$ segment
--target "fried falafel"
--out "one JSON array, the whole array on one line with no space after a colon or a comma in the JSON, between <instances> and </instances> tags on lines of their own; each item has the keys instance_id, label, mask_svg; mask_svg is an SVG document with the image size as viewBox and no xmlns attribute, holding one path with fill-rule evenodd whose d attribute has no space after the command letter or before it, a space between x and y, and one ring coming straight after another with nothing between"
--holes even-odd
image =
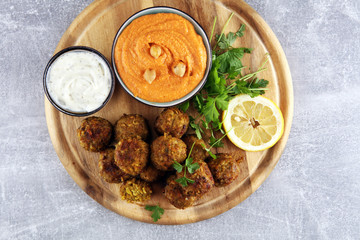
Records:
<instances>
[{"instance_id":1,"label":"fried falafel","mask_svg":"<svg viewBox=\"0 0 360 240\"><path fill-rule=\"evenodd\" d=\"M142 180L133 178L125 182L120 188L120 194L122 199L127 201L130 202L144 202L151 199L152 190L150 184Z\"/></svg>"},{"instance_id":2,"label":"fried falafel","mask_svg":"<svg viewBox=\"0 0 360 240\"><path fill-rule=\"evenodd\" d=\"M146 166L148 162L149 154L149 147L147 143L140 139L140 137L133 138L121 139L116 146L115 151L115 164L124 172L132 176L135 176L141 173Z\"/></svg>"},{"instance_id":3,"label":"fried falafel","mask_svg":"<svg viewBox=\"0 0 360 240\"><path fill-rule=\"evenodd\" d=\"M198 200L199 199L205 194L211 190L214 186L214 180L210 170L206 162L202 161L198 161L200 162L196 162L199 164L199 168L192 174L187 173L186 177L194 181L194 183L188 185L182 188L185 195L190 196L196 196ZM180 178L184 176L184 169L181 173L176 173L176 179Z\"/></svg>"},{"instance_id":4,"label":"fried falafel","mask_svg":"<svg viewBox=\"0 0 360 240\"><path fill-rule=\"evenodd\" d=\"M175 180L184 176L184 172L177 173L176 175L173 175L168 178L164 193L169 202L177 208L182 209L192 206L196 201L200 199L208 192L214 187L214 181L210 171L207 165L204 161L199 161L198 163L200 167L192 174L187 173L186 177L194 181L194 183L183 186Z\"/></svg>"},{"instance_id":5,"label":"fried falafel","mask_svg":"<svg viewBox=\"0 0 360 240\"><path fill-rule=\"evenodd\" d=\"M220 187L228 185L234 181L239 175L241 170L240 167L239 163L229 154L223 153L221 153L216 155L216 159L210 159L208 163L208 165L213 176L215 181L215 186Z\"/></svg>"},{"instance_id":6,"label":"fried falafel","mask_svg":"<svg viewBox=\"0 0 360 240\"><path fill-rule=\"evenodd\" d=\"M120 170L118 166L115 164L114 159L114 151L115 149L111 147L111 148L104 149L106 150L100 152L99 161L98 159L99 172L100 176L107 182L112 183L118 183L123 182L132 177Z\"/></svg>"},{"instance_id":7,"label":"fried falafel","mask_svg":"<svg viewBox=\"0 0 360 240\"><path fill-rule=\"evenodd\" d=\"M175 107L170 107L161 112L159 116L156 118L155 125L155 130L161 135L167 133L174 137L179 138L181 138L186 132L188 128L189 124L189 117L187 114Z\"/></svg>"},{"instance_id":8,"label":"fried falafel","mask_svg":"<svg viewBox=\"0 0 360 240\"><path fill-rule=\"evenodd\" d=\"M105 149L110 142L112 138L113 128L111 124L108 120L98 117L88 117L82 121L80 126L77 130L77 135L81 146L86 150L94 152L98 152Z\"/></svg>"},{"instance_id":9,"label":"fried falafel","mask_svg":"<svg viewBox=\"0 0 360 240\"><path fill-rule=\"evenodd\" d=\"M141 139L145 141L148 139L149 135L149 130L148 125L144 117L140 115L136 114L132 114L128 115L125 114L116 122L115 127L115 138L116 142L120 141L122 139L126 138L130 138L138 136L140 136Z\"/></svg>"},{"instance_id":10,"label":"fried falafel","mask_svg":"<svg viewBox=\"0 0 360 240\"><path fill-rule=\"evenodd\" d=\"M173 137L169 135L165 135L159 137L155 139L151 145L151 159L152 163L156 168L160 170L165 171L173 170L172 164L176 161L181 163L187 158L186 151L186 144L180 139Z\"/></svg>"},{"instance_id":11,"label":"fried falafel","mask_svg":"<svg viewBox=\"0 0 360 240\"><path fill-rule=\"evenodd\" d=\"M140 173L139 177L143 180L147 182L153 182L157 180L162 176L164 175L164 172L161 171L156 168L151 164L148 164L148 166L144 168L144 170Z\"/></svg>"},{"instance_id":12,"label":"fried falafel","mask_svg":"<svg viewBox=\"0 0 360 240\"><path fill-rule=\"evenodd\" d=\"M173 175L167 179L167 184L164 191L164 194L171 204L177 208L182 209L188 208L194 204L197 198L196 196L189 196L185 194L184 195L183 188L179 183L175 181L177 176Z\"/></svg>"},{"instance_id":13,"label":"fried falafel","mask_svg":"<svg viewBox=\"0 0 360 240\"><path fill-rule=\"evenodd\" d=\"M190 157L192 157L194 162L199 161L204 161L209 155L207 151L203 147L207 145L203 139L198 139L196 135L192 134L188 135L185 135L182 139L186 145L187 147L187 153L188 155L190 151L193 144L194 144L194 146L190 155Z\"/></svg>"}]
</instances>

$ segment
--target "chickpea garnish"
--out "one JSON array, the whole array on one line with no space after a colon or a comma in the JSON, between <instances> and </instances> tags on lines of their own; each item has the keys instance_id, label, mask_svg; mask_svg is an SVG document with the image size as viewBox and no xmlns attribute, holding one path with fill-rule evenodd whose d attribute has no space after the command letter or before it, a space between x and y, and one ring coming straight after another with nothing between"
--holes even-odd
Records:
<instances>
[{"instance_id":1,"label":"chickpea garnish","mask_svg":"<svg viewBox=\"0 0 360 240\"><path fill-rule=\"evenodd\" d=\"M150 49L150 55L156 59L161 55L162 51L161 47L158 45L155 44L151 46Z\"/></svg>"},{"instance_id":2,"label":"chickpea garnish","mask_svg":"<svg viewBox=\"0 0 360 240\"><path fill-rule=\"evenodd\" d=\"M153 69L146 69L143 75L144 79L150 84L155 80L156 76L156 71Z\"/></svg>"},{"instance_id":3,"label":"chickpea garnish","mask_svg":"<svg viewBox=\"0 0 360 240\"><path fill-rule=\"evenodd\" d=\"M184 75L186 70L186 66L183 62L179 62L178 64L173 67L173 70L174 74L180 77L183 77Z\"/></svg>"}]
</instances>

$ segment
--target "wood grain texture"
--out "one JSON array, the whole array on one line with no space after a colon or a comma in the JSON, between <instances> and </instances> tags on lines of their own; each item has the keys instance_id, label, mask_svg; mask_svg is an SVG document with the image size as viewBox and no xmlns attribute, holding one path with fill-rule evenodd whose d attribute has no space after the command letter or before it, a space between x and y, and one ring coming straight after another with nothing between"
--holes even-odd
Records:
<instances>
[{"instance_id":1,"label":"wood grain texture","mask_svg":"<svg viewBox=\"0 0 360 240\"><path fill-rule=\"evenodd\" d=\"M94 1L76 18L64 34L54 52L57 52L64 48L75 45L82 45L95 48L105 55L110 62L111 56L111 46L117 31L122 23L134 13L144 8L154 6L168 6L177 8L189 14L202 25L209 36L214 17L219 16L215 31L219 33L231 12L235 13L226 31L236 31L243 22L247 27L245 36L236 42L239 46L250 47L254 49L253 53L244 57L243 63L253 70L257 69L263 60L266 53L270 53L271 59L267 65L268 70L258 76L270 80L269 89L265 95L276 102L283 112L285 123L284 134L278 143L272 148L266 151L255 153L245 152L237 148L227 140L224 148L218 150L222 152L228 152L244 159L242 163L242 175L233 183L226 187L214 189L192 207L184 210L178 210L168 203L162 194L162 188L158 185L154 186L154 195L150 201L144 204L130 204L120 199L119 190L119 184L108 184L99 177L97 165L98 154L85 151L79 144L76 135L76 130L83 118L79 118L68 116L59 112L45 98L45 109L48 128L52 142L60 160L74 181L90 196L105 207L126 217L145 222L153 223L149 212L143 209L145 204L160 204L166 211L157 224L183 224L199 221L213 217L230 209L238 204L249 196L263 183L277 163L284 149L289 135L293 113L293 94L291 76L285 55L276 37L264 20L245 2L237 0L223 0L219 1L199 0L160 0L156 1L138 0L117 1L113 0ZM156 117L162 109L147 106L138 102L131 97L116 82L116 88L113 96L109 103L99 112L93 115L105 118L113 123L125 113L135 113L142 114L149 122L152 129Z\"/></svg>"}]
</instances>

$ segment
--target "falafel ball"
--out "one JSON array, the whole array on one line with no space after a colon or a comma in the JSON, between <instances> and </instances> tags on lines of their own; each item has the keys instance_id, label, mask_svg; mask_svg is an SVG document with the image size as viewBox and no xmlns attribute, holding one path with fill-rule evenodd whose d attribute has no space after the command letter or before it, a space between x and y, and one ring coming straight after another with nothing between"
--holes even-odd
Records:
<instances>
[{"instance_id":1,"label":"falafel ball","mask_svg":"<svg viewBox=\"0 0 360 240\"><path fill-rule=\"evenodd\" d=\"M148 182L153 182L159 179L159 177L163 176L164 172L161 171L155 168L153 165L149 164L140 174L140 178L145 181Z\"/></svg>"},{"instance_id":2,"label":"falafel ball","mask_svg":"<svg viewBox=\"0 0 360 240\"><path fill-rule=\"evenodd\" d=\"M120 188L120 194L122 199L127 201L128 202L144 202L151 199L152 190L150 184L142 180L133 178L133 179L126 181Z\"/></svg>"},{"instance_id":3,"label":"falafel ball","mask_svg":"<svg viewBox=\"0 0 360 240\"><path fill-rule=\"evenodd\" d=\"M115 164L114 159L114 151L115 149L111 147L104 150L104 151L100 152L100 156L98 161L99 171L99 172L101 176L106 182L113 183L118 183L123 182L132 177L120 170L118 166Z\"/></svg>"},{"instance_id":4,"label":"falafel ball","mask_svg":"<svg viewBox=\"0 0 360 240\"><path fill-rule=\"evenodd\" d=\"M194 196L198 198L196 199L199 199L205 194L211 190L214 186L214 180L210 170L206 162L202 161L198 161L200 162L196 162L199 164L199 168L192 174L186 173L186 177L194 181L194 183L189 183L187 186L183 187L183 193L187 196ZM179 173L176 173L176 179L180 178L184 176L184 172L183 171Z\"/></svg>"},{"instance_id":5,"label":"falafel ball","mask_svg":"<svg viewBox=\"0 0 360 240\"><path fill-rule=\"evenodd\" d=\"M88 117L82 121L80 126L77 130L77 135L81 146L86 150L94 152L98 152L105 149L110 142L112 138L113 127L109 121L105 119L98 117Z\"/></svg>"},{"instance_id":6,"label":"falafel ball","mask_svg":"<svg viewBox=\"0 0 360 240\"><path fill-rule=\"evenodd\" d=\"M173 137L169 135L165 135L159 137L155 139L151 145L151 160L154 166L155 167L160 170L165 171L173 170L172 164L176 161L181 163L187 158L186 151L186 144L180 139Z\"/></svg>"},{"instance_id":7,"label":"falafel ball","mask_svg":"<svg viewBox=\"0 0 360 240\"><path fill-rule=\"evenodd\" d=\"M216 155L217 159L210 159L208 163L210 170L213 175L215 182L215 186L219 187L228 185L234 181L239 175L241 170L240 167L239 163L229 154L223 153L221 153Z\"/></svg>"},{"instance_id":8,"label":"falafel ball","mask_svg":"<svg viewBox=\"0 0 360 240\"><path fill-rule=\"evenodd\" d=\"M185 135L182 139L187 146L187 153L188 155L190 151L193 144L194 144L194 146L190 156L193 158L194 162L200 161L204 161L209 155L207 151L206 152L203 146L206 146L206 144L204 140L202 139L198 139L196 135L192 134L189 135Z\"/></svg>"},{"instance_id":9,"label":"falafel ball","mask_svg":"<svg viewBox=\"0 0 360 240\"><path fill-rule=\"evenodd\" d=\"M149 130L148 125L144 117L140 115L136 114L132 114L128 115L125 114L116 122L115 127L115 138L116 142L120 141L121 139L134 137L139 136L143 140L147 140L149 136Z\"/></svg>"},{"instance_id":10,"label":"falafel ball","mask_svg":"<svg viewBox=\"0 0 360 240\"><path fill-rule=\"evenodd\" d=\"M159 116L157 118L155 122L155 130L161 135L165 133L168 133L174 137L181 138L186 132L188 128L189 124L189 117L187 114L175 107L170 107L161 112Z\"/></svg>"},{"instance_id":11,"label":"falafel ball","mask_svg":"<svg viewBox=\"0 0 360 240\"><path fill-rule=\"evenodd\" d=\"M189 196L185 194L184 195L183 188L179 183L175 181L177 176L173 175L167 179L167 184L164 191L165 196L173 206L180 209L184 209L193 205L197 198L194 196Z\"/></svg>"},{"instance_id":12,"label":"falafel ball","mask_svg":"<svg viewBox=\"0 0 360 240\"><path fill-rule=\"evenodd\" d=\"M140 139L140 136L135 138L121 139L116 146L114 160L115 158L115 164L124 172L132 176L135 176L141 173L141 172L146 166L148 161L149 153L149 147L147 143Z\"/></svg>"}]
</instances>

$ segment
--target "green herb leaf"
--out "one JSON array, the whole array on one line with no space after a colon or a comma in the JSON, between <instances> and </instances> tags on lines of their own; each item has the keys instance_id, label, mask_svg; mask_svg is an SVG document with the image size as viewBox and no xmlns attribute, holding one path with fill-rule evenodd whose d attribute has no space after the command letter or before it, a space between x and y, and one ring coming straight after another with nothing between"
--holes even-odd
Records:
<instances>
[{"instance_id":1,"label":"green herb leaf","mask_svg":"<svg viewBox=\"0 0 360 240\"><path fill-rule=\"evenodd\" d=\"M252 49L248 48L234 48L225 52L217 57L218 60L220 64L218 71L222 73L234 74L234 72L240 74L243 67L243 66L240 59L243 57L244 53L251 53Z\"/></svg>"},{"instance_id":2,"label":"green herb leaf","mask_svg":"<svg viewBox=\"0 0 360 240\"><path fill-rule=\"evenodd\" d=\"M200 165L198 163L194 163L190 165L189 164L188 169L189 173L192 174L198 169L200 168Z\"/></svg>"},{"instance_id":3,"label":"green herb leaf","mask_svg":"<svg viewBox=\"0 0 360 240\"><path fill-rule=\"evenodd\" d=\"M186 177L186 181L191 184L193 184L195 181L191 179L187 178Z\"/></svg>"},{"instance_id":4,"label":"green herb leaf","mask_svg":"<svg viewBox=\"0 0 360 240\"><path fill-rule=\"evenodd\" d=\"M211 147L209 148L205 148L207 147L203 144L200 145L204 148L204 150L208 152L208 153L212 158L216 159L216 156L210 151Z\"/></svg>"},{"instance_id":5,"label":"green herb leaf","mask_svg":"<svg viewBox=\"0 0 360 240\"><path fill-rule=\"evenodd\" d=\"M216 106L218 109L225 110L228 108L228 95L226 94L220 94L222 95L218 95L215 99Z\"/></svg>"},{"instance_id":6,"label":"green herb leaf","mask_svg":"<svg viewBox=\"0 0 360 240\"><path fill-rule=\"evenodd\" d=\"M216 155L214 154L210 151L208 151L209 155L214 159L216 159Z\"/></svg>"},{"instance_id":7,"label":"green herb leaf","mask_svg":"<svg viewBox=\"0 0 360 240\"><path fill-rule=\"evenodd\" d=\"M187 101L183 103L178 106L178 108L182 110L184 112L186 112L188 109L190 105L190 103L191 102Z\"/></svg>"},{"instance_id":8,"label":"green herb leaf","mask_svg":"<svg viewBox=\"0 0 360 240\"><path fill-rule=\"evenodd\" d=\"M224 143L220 141L213 136L211 136L210 139L210 145L214 147L223 147L224 145Z\"/></svg>"},{"instance_id":9,"label":"green herb leaf","mask_svg":"<svg viewBox=\"0 0 360 240\"><path fill-rule=\"evenodd\" d=\"M207 122L203 120L201 120L202 126L206 129L210 129L210 128Z\"/></svg>"},{"instance_id":10,"label":"green herb leaf","mask_svg":"<svg viewBox=\"0 0 360 240\"><path fill-rule=\"evenodd\" d=\"M255 97L264 94L266 89L265 88L268 84L269 83L267 80L261 79L260 80L256 78L254 78L256 79L250 82L242 80L243 81L238 81L237 80L236 85L233 90L234 94L247 94L251 96L251 97Z\"/></svg>"},{"instance_id":11,"label":"green herb leaf","mask_svg":"<svg viewBox=\"0 0 360 240\"><path fill-rule=\"evenodd\" d=\"M200 167L198 163L191 163L193 162L193 158L191 157L190 156L194 147L195 143L196 142L194 142L185 161L185 165L181 168L184 168L184 176L175 180L175 181L179 183L184 187L185 187L189 184L187 183L194 183L194 180L190 179L186 177L186 169L191 175L193 173ZM174 161L175 163L177 162L175 161Z\"/></svg>"},{"instance_id":12,"label":"green herb leaf","mask_svg":"<svg viewBox=\"0 0 360 240\"><path fill-rule=\"evenodd\" d=\"M232 45L238 37L242 37L244 34L245 29L245 25L243 23L236 33L230 32L226 35L228 36L223 35L220 40L220 35L216 35L216 40L218 41L218 45L220 49L224 50L228 50Z\"/></svg>"},{"instance_id":13,"label":"green herb leaf","mask_svg":"<svg viewBox=\"0 0 360 240\"><path fill-rule=\"evenodd\" d=\"M213 60L213 64L210 73L209 71L208 79L204 87L204 88L208 94L212 94L216 93L219 94L223 93L226 89L226 79L221 77L219 77L218 70L220 67L220 63L218 59L214 59L216 60Z\"/></svg>"},{"instance_id":14,"label":"green herb leaf","mask_svg":"<svg viewBox=\"0 0 360 240\"><path fill-rule=\"evenodd\" d=\"M152 217L154 222L157 222L161 217L164 213L164 209L163 209L158 205L155 206L147 205L146 204L145 209L152 212L151 217Z\"/></svg>"},{"instance_id":15,"label":"green herb leaf","mask_svg":"<svg viewBox=\"0 0 360 240\"><path fill-rule=\"evenodd\" d=\"M175 181L182 185L184 187L188 186L187 182L188 182L186 177L182 177L175 180Z\"/></svg>"},{"instance_id":16,"label":"green herb leaf","mask_svg":"<svg viewBox=\"0 0 360 240\"><path fill-rule=\"evenodd\" d=\"M178 162L174 160L174 163L172 165L175 170L179 173L183 170L183 166Z\"/></svg>"},{"instance_id":17,"label":"green herb leaf","mask_svg":"<svg viewBox=\"0 0 360 240\"><path fill-rule=\"evenodd\" d=\"M200 138L201 140L202 136L203 131L199 125L200 124L196 124L195 122L195 119L194 118L190 116L189 119L190 117L190 124L189 122L190 127L194 130L199 140Z\"/></svg>"},{"instance_id":18,"label":"green herb leaf","mask_svg":"<svg viewBox=\"0 0 360 240\"><path fill-rule=\"evenodd\" d=\"M201 111L204 106L204 99L202 95L201 94L197 94L193 99L193 102L196 109L200 112L201 112Z\"/></svg>"},{"instance_id":19,"label":"green herb leaf","mask_svg":"<svg viewBox=\"0 0 360 240\"><path fill-rule=\"evenodd\" d=\"M238 37L242 37L244 34L244 30L245 32L246 26L243 24L242 24L237 32L236 33L237 38Z\"/></svg>"},{"instance_id":20,"label":"green herb leaf","mask_svg":"<svg viewBox=\"0 0 360 240\"><path fill-rule=\"evenodd\" d=\"M211 125L212 125L213 130L217 131L222 129L222 121L221 123L219 119L214 120L216 121L212 121Z\"/></svg>"},{"instance_id":21,"label":"green herb leaf","mask_svg":"<svg viewBox=\"0 0 360 240\"><path fill-rule=\"evenodd\" d=\"M218 45L220 49L226 50L227 49L233 44L237 37L233 32L231 32L227 34L227 36L224 35L219 41L220 35L216 34L216 38L217 42L219 40Z\"/></svg>"},{"instance_id":22,"label":"green herb leaf","mask_svg":"<svg viewBox=\"0 0 360 240\"><path fill-rule=\"evenodd\" d=\"M202 135L203 131L200 127L199 125L195 130L195 132L197 136L198 139L202 139Z\"/></svg>"},{"instance_id":23,"label":"green herb leaf","mask_svg":"<svg viewBox=\"0 0 360 240\"><path fill-rule=\"evenodd\" d=\"M194 123L191 123L190 125L193 130L194 130L196 135L197 135L197 138L200 139L202 138L202 135L203 131L199 125Z\"/></svg>"},{"instance_id":24,"label":"green herb leaf","mask_svg":"<svg viewBox=\"0 0 360 240\"><path fill-rule=\"evenodd\" d=\"M215 103L215 99L211 97L209 97L206 99L207 101L204 107L202 112L204 115L207 122L215 121L219 117L219 113L217 109L216 108Z\"/></svg>"},{"instance_id":25,"label":"green herb leaf","mask_svg":"<svg viewBox=\"0 0 360 240\"><path fill-rule=\"evenodd\" d=\"M185 166L187 167L191 165L193 161L193 158L192 157L188 157L185 162Z\"/></svg>"},{"instance_id":26,"label":"green herb leaf","mask_svg":"<svg viewBox=\"0 0 360 240\"><path fill-rule=\"evenodd\" d=\"M263 88L267 87L267 86L269 82L269 81L263 79L259 79L257 78L250 84L251 88Z\"/></svg>"}]
</instances>

